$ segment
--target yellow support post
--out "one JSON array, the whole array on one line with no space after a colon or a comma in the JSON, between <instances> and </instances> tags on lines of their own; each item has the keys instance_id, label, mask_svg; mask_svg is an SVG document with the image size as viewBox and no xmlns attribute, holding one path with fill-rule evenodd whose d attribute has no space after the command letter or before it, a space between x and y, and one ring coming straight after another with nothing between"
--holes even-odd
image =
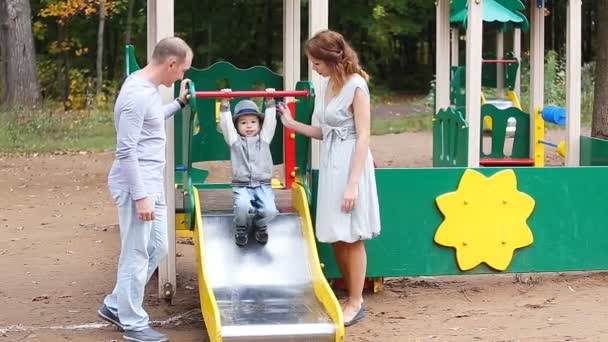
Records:
<instances>
[{"instance_id":1,"label":"yellow support post","mask_svg":"<svg viewBox=\"0 0 608 342\"><path fill-rule=\"evenodd\" d=\"M534 157L534 166L544 166L545 160L545 156L544 145L538 141L544 140L544 121L541 113L543 108L537 107L534 113L535 118L533 122L534 122L533 134L532 138L534 139L534 149L533 153Z\"/></svg>"}]
</instances>

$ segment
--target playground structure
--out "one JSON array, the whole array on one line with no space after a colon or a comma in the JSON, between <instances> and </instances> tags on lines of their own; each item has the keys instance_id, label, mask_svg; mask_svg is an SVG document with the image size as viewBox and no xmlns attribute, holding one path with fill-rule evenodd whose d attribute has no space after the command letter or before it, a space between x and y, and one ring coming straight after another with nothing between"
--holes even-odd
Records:
<instances>
[{"instance_id":1,"label":"playground structure","mask_svg":"<svg viewBox=\"0 0 608 342\"><path fill-rule=\"evenodd\" d=\"M482 104L482 58L483 9L485 4L522 4L517 0L470 0L465 2L467 36L463 102L457 108L450 99L451 63L437 53L436 112L434 116L437 134L433 137L434 150L441 151L445 167L413 169L403 168L378 168L376 175L383 231L379 237L367 243L369 277L436 275L499 272L533 272L607 269L608 257L603 224L608 217L599 207L608 200L608 194L596 190L607 184L604 165L608 163L608 142L580 136L580 40L581 0L570 0L568 10L568 72L566 166L558 168L540 167L517 167L542 160L543 120L544 1L531 1L526 9L530 12L531 74L529 114L511 100L512 106L500 108L489 100ZM169 193L178 187L176 222L177 235L194 237L202 311L211 341L247 339L246 335L263 328L266 339L309 338L302 334L294 338L272 321L263 304L272 302L286 304L286 294L280 287L295 287L289 280L295 271L299 291L290 294L288 303L303 303L303 307L315 307L314 313L324 318L315 324L284 314L292 333L304 327L316 333L316 340L341 340L343 333L340 309L325 279L339 277L330 246L322 244L315 245L313 234L318 171L318 156L313 142L285 131L273 141L273 155L276 163L286 160L285 151L294 150L294 179L291 190L285 190L293 199L276 223L277 239L289 247L289 253L279 247L247 248L240 254L234 254L225 232L229 224L229 213L205 210L220 200L205 195L209 188L227 188L226 184L207 184L207 171L194 166L198 161L227 159L227 151L215 128L216 100L196 96L168 129L175 138L175 145L169 147L168 169L176 174ZM509 119L515 118L513 160L520 152L527 163L497 164L482 169L482 113L491 115L491 134L502 133L506 138ZM219 90L217 77L201 76L196 73L223 68L218 77L227 80L232 89L251 90L256 81L249 77L241 86L227 64L223 62L202 71L192 70L186 76L194 80L192 94ZM297 120L309 122L315 90L312 82L287 83L288 71L284 79L272 72L259 88L306 90L308 95L295 102ZM438 0L437 5L437 51L450 51L450 0ZM250 257L261 275L254 286L238 287L248 270L234 261ZM161 295L171 297L175 283L161 283ZM517 91L517 81L505 75L509 90ZM289 254L307 256L304 263L297 263ZM507 57L508 62L495 64L497 71L505 63L508 74L512 59ZM239 315L253 310L258 321ZM300 312L292 306L279 306L278 310ZM279 262L284 257L293 269L288 270ZM285 1L287 9L299 2ZM284 145L292 141L296 144L293 149ZM504 58L497 54L493 62ZM501 73L496 71L498 86ZM310 268L308 275L299 272ZM266 292L267 297L254 295Z\"/></svg>"},{"instance_id":2,"label":"playground structure","mask_svg":"<svg viewBox=\"0 0 608 342\"><path fill-rule=\"evenodd\" d=\"M340 307L322 271L316 247L309 208L310 189L306 179L308 141L285 131L279 122L271 147L274 163L287 165L285 179L297 180L289 184L276 182L277 190L291 195L291 201L278 200L279 216L268 225L272 232L270 242L263 247L252 241L246 248L237 247L233 240L232 193L220 190L231 190L231 183L207 183L209 171L195 164L203 162L230 160L229 148L216 128L218 111L217 98L233 97L232 106L242 97L294 97L298 101L289 103L300 121L309 121L314 107L314 90L309 82L297 82L295 91L282 90L282 77L262 66L241 70L225 62L219 62L203 70L192 68L184 76L190 80L189 90L192 95L188 106L175 116L175 151L176 231L178 236L194 238L197 263L201 308L211 341L289 340L294 341L341 341L343 337L343 325ZM138 70L132 46L127 48L127 73ZM215 90L219 84L239 90L228 93ZM271 93L250 88L273 88L278 89ZM206 203L223 200L224 206ZM296 154L304 158L296 159L295 147L302 152Z\"/></svg>"},{"instance_id":3,"label":"playground structure","mask_svg":"<svg viewBox=\"0 0 608 342\"><path fill-rule=\"evenodd\" d=\"M544 166L544 147L554 147L560 156L565 157L567 144L563 141L556 143L544 139L544 122L564 125L566 109L553 106L537 107L529 113L523 112L519 97L519 73L521 62L521 31L528 31L530 26L525 14L526 8L520 0L485 0L481 18L490 31L496 31L496 54L487 51L482 54L481 87L496 94L496 98L489 98L481 91L480 153L479 164L483 166ZM467 25L467 2L463 0L451 2L450 9L452 13L450 19L452 33L451 48L450 102L452 110L461 113L457 115L451 111L441 113L434 118L434 135L433 166L466 166L467 153L462 149L469 133L469 129L466 119L465 101L466 97L465 87L467 67L459 64L460 29ZM513 52L504 53L504 40L505 32L511 29L513 36ZM578 112L573 114L580 116Z\"/></svg>"}]
</instances>

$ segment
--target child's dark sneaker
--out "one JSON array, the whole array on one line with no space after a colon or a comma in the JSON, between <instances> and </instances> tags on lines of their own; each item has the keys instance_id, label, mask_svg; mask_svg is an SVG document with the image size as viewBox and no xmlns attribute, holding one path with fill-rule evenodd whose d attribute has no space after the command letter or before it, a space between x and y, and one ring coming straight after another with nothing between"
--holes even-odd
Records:
<instances>
[{"instance_id":1,"label":"child's dark sneaker","mask_svg":"<svg viewBox=\"0 0 608 342\"><path fill-rule=\"evenodd\" d=\"M237 227L236 229L235 238L235 242L238 246L242 247L246 245L248 242L248 236L246 227Z\"/></svg>"},{"instance_id":2,"label":"child's dark sneaker","mask_svg":"<svg viewBox=\"0 0 608 342\"><path fill-rule=\"evenodd\" d=\"M268 241L268 236L267 227L265 226L263 227L256 227L255 236L256 241L261 244L266 244Z\"/></svg>"}]
</instances>

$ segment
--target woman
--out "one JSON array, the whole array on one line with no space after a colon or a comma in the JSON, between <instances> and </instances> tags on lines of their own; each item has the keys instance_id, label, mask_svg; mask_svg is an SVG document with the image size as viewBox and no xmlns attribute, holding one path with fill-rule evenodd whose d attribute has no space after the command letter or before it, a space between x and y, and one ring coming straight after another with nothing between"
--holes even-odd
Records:
<instances>
[{"instance_id":1,"label":"woman","mask_svg":"<svg viewBox=\"0 0 608 342\"><path fill-rule=\"evenodd\" d=\"M380 234L380 218L372 155L369 148L370 136L370 98L367 84L368 76L359 64L357 54L339 33L327 30L318 33L305 44L305 51L314 71L325 78L317 88L314 113L320 125L312 126L295 121L287 107L282 103L279 108L283 125L299 133L322 141L321 143L316 223L316 232L318 240L325 243L332 243L337 263L346 285L349 294L342 304L345 326L349 326L362 320L365 315L362 295L365 278L367 262L364 240L368 240Z\"/></svg>"}]
</instances>

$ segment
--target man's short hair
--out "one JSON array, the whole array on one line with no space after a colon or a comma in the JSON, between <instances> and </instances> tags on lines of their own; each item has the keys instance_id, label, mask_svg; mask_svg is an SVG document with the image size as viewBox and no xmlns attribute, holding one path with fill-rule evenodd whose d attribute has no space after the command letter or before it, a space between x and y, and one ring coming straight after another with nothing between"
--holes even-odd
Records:
<instances>
[{"instance_id":1,"label":"man's short hair","mask_svg":"<svg viewBox=\"0 0 608 342\"><path fill-rule=\"evenodd\" d=\"M159 41L156 45L153 51L152 55L152 59L157 62L160 63L164 62L167 58L172 57L176 57L180 63L185 59L188 54L192 55L192 51L185 41L180 38L176 37L168 37Z\"/></svg>"}]
</instances>

